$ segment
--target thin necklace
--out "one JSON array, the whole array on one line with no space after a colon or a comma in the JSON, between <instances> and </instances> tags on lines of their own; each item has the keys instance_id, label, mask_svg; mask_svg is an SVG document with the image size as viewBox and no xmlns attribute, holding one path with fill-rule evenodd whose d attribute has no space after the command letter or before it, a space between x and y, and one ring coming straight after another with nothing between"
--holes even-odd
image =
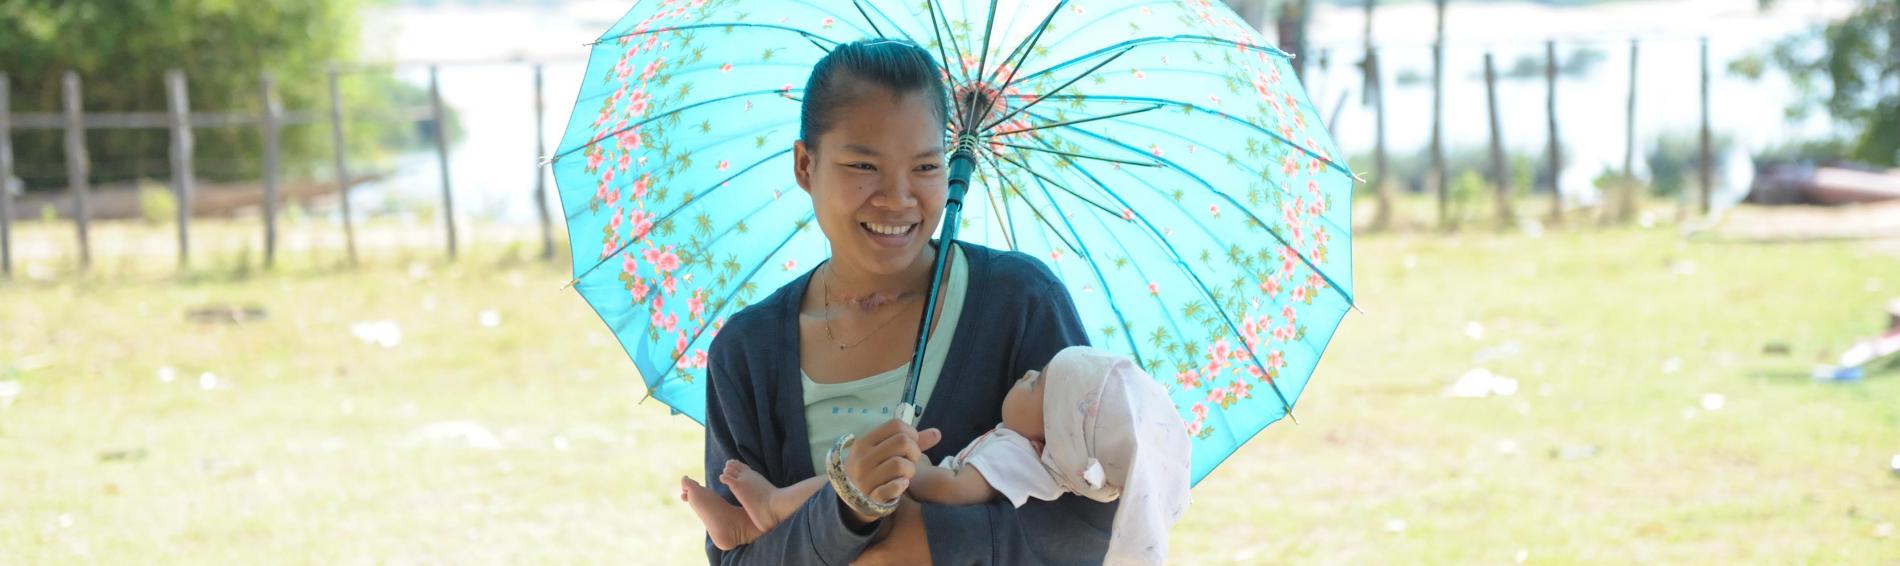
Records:
<instances>
[{"instance_id":1,"label":"thin necklace","mask_svg":"<svg viewBox=\"0 0 1900 566\"><path fill-rule=\"evenodd\" d=\"M823 284L823 292L825 299L825 327L828 339L841 350L853 348L867 341L872 337L877 335L903 314L903 310L897 310L879 326L856 341L846 344L837 338L831 323L832 317L831 295L829 291L829 280L835 275L835 270L826 264L826 274ZM885 305L895 305L903 303L912 295L907 292L890 301Z\"/></svg>"}]
</instances>

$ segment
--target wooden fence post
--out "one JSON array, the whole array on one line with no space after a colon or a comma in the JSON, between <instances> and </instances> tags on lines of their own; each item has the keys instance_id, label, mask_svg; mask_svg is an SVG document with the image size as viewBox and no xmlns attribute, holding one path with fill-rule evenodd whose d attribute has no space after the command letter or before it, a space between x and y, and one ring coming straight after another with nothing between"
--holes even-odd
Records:
<instances>
[{"instance_id":1,"label":"wooden fence post","mask_svg":"<svg viewBox=\"0 0 1900 566\"><path fill-rule=\"evenodd\" d=\"M11 279L12 271L11 240L12 200L13 157L11 139L10 88L9 78L4 72L0 72L0 278Z\"/></svg>"},{"instance_id":2,"label":"wooden fence post","mask_svg":"<svg viewBox=\"0 0 1900 566\"><path fill-rule=\"evenodd\" d=\"M534 198L541 228L541 236L543 245L542 258L550 261L553 257L553 250L550 213L547 202L546 181L549 172L540 160L546 155L545 140L545 113L543 79L544 66L538 62L534 67L534 102L536 153L536 176Z\"/></svg>"},{"instance_id":3,"label":"wooden fence post","mask_svg":"<svg viewBox=\"0 0 1900 566\"><path fill-rule=\"evenodd\" d=\"M353 222L349 198L350 180L346 164L347 155L343 119L342 99L340 93L338 69L333 65L327 71L329 91L331 102L331 121L336 170L342 217L345 230L348 261L351 266L357 265L358 260L354 237Z\"/></svg>"},{"instance_id":4,"label":"wooden fence post","mask_svg":"<svg viewBox=\"0 0 1900 566\"><path fill-rule=\"evenodd\" d=\"M1514 222L1512 175L1511 167L1504 154L1501 130L1500 112L1496 91L1496 77L1493 53L1487 52L1484 57L1484 69L1489 110L1490 142L1490 155L1493 175L1496 186L1496 210L1501 228L1509 228Z\"/></svg>"},{"instance_id":5,"label":"wooden fence post","mask_svg":"<svg viewBox=\"0 0 1900 566\"><path fill-rule=\"evenodd\" d=\"M1709 44L1707 36L1700 39L1700 84L1701 112L1699 173L1700 179L1700 213L1705 216L1712 212L1713 172L1711 114L1710 102L1711 84L1709 57Z\"/></svg>"},{"instance_id":6,"label":"wooden fence post","mask_svg":"<svg viewBox=\"0 0 1900 566\"><path fill-rule=\"evenodd\" d=\"M260 90L262 114L262 126L263 156L262 171L264 195L263 212L265 227L265 238L264 265L267 270L274 267L275 248L278 240L277 227L278 190L277 183L280 135L278 121L282 113L281 104L277 98L274 77L269 71L264 71L260 78Z\"/></svg>"},{"instance_id":7,"label":"wooden fence post","mask_svg":"<svg viewBox=\"0 0 1900 566\"><path fill-rule=\"evenodd\" d=\"M1626 147L1623 166L1623 174L1624 178L1621 189L1622 195L1616 214L1618 222L1627 222L1633 216L1637 198L1633 164L1635 159L1636 139L1636 110L1638 83L1639 40L1633 38L1630 42L1629 79L1626 119Z\"/></svg>"},{"instance_id":8,"label":"wooden fence post","mask_svg":"<svg viewBox=\"0 0 1900 566\"><path fill-rule=\"evenodd\" d=\"M1557 97L1558 62L1554 40L1546 42L1546 69L1548 126L1547 159L1550 178L1551 204L1549 223L1553 225L1561 225L1563 218L1563 199L1561 191L1561 177L1563 169L1563 160L1560 142L1558 122Z\"/></svg>"},{"instance_id":9,"label":"wooden fence post","mask_svg":"<svg viewBox=\"0 0 1900 566\"><path fill-rule=\"evenodd\" d=\"M438 76L438 66L430 65L429 72L430 93L433 111L433 130L436 137L444 204L443 217L446 228L448 258L452 260L457 257L457 242L454 207L449 165L449 150L445 124L446 118L441 100Z\"/></svg>"},{"instance_id":10,"label":"wooden fence post","mask_svg":"<svg viewBox=\"0 0 1900 566\"><path fill-rule=\"evenodd\" d=\"M1393 193L1389 176L1389 161L1386 142L1386 107L1383 96L1383 82L1377 48L1368 51L1367 62L1367 71L1368 93L1374 106L1375 135L1374 140L1374 189L1377 201L1377 211L1374 222L1374 229L1383 230L1390 227L1395 206Z\"/></svg>"},{"instance_id":11,"label":"wooden fence post","mask_svg":"<svg viewBox=\"0 0 1900 566\"><path fill-rule=\"evenodd\" d=\"M86 152L84 122L81 100L81 79L75 71L66 71L62 78L63 103L65 119L65 146L69 188L73 196L74 208L80 257L80 269L84 271L89 269L91 262L88 227L89 213L89 185L90 163Z\"/></svg>"},{"instance_id":12,"label":"wooden fence post","mask_svg":"<svg viewBox=\"0 0 1900 566\"><path fill-rule=\"evenodd\" d=\"M181 270L189 268L189 219L191 214L193 186L193 139L186 76L183 70L168 70L165 75L171 132L170 156L178 235L178 265Z\"/></svg>"},{"instance_id":13,"label":"wooden fence post","mask_svg":"<svg viewBox=\"0 0 1900 566\"><path fill-rule=\"evenodd\" d=\"M1432 122L1430 149L1431 174L1438 205L1438 224L1441 229L1450 229L1448 172L1445 151L1443 144L1443 43L1435 43L1433 47L1434 71L1433 79Z\"/></svg>"}]
</instances>

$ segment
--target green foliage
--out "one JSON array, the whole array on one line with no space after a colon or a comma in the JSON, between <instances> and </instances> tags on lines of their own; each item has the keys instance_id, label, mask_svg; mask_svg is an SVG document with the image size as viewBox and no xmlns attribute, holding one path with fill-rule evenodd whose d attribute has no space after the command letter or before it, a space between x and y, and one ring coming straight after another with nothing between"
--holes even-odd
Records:
<instances>
[{"instance_id":1,"label":"green foliage","mask_svg":"<svg viewBox=\"0 0 1900 566\"><path fill-rule=\"evenodd\" d=\"M358 11L367 0L0 0L0 68L11 77L13 112L61 112L63 73L75 70L83 80L82 105L86 112L166 112L165 72L174 68L187 73L189 103L194 110L262 114L261 73L275 74L281 106L288 111L312 111L319 120L312 126L286 126L281 140L285 166L293 172L326 161L332 148L327 123L329 96L325 70L332 61L350 61L358 38ZM343 82L353 155L370 158L375 142L418 137L409 123L390 120L396 103L427 99L384 75L345 75ZM162 130L89 130L88 145L96 182L114 182L168 175L168 133ZM261 137L257 127L195 129L196 173L213 180L253 178L261 171ZM20 176L33 188L65 185L62 131L33 130L14 132Z\"/></svg>"},{"instance_id":2,"label":"green foliage","mask_svg":"<svg viewBox=\"0 0 1900 566\"><path fill-rule=\"evenodd\" d=\"M1650 188L1654 196L1677 196L1687 187L1696 186L1700 156L1700 144L1699 133L1663 133L1646 151L1645 159L1651 173ZM1725 134L1715 134L1711 140L1712 171L1719 171L1723 164L1722 160L1733 143L1732 137Z\"/></svg>"},{"instance_id":3,"label":"green foliage","mask_svg":"<svg viewBox=\"0 0 1900 566\"><path fill-rule=\"evenodd\" d=\"M142 219L151 224L159 224L173 221L176 215L178 205L169 186L144 179L137 182L138 201Z\"/></svg>"},{"instance_id":4,"label":"green foliage","mask_svg":"<svg viewBox=\"0 0 1900 566\"><path fill-rule=\"evenodd\" d=\"M1429 149L1407 154L1395 154L1389 158L1389 169L1386 173L1386 180L1409 192L1423 192L1429 189L1431 180ZM1515 153L1507 151L1506 160L1510 165L1514 193L1523 194L1533 191L1544 191L1548 184L1542 152L1534 153ZM1454 183L1458 177L1468 172L1476 173L1482 181L1490 179L1492 170L1488 148L1476 146L1449 149L1446 158L1447 178ZM1369 180L1373 175L1370 170L1374 162L1370 152L1352 155L1349 162L1365 167ZM1356 188L1369 194L1374 189L1369 183L1359 183Z\"/></svg>"},{"instance_id":5,"label":"green foliage","mask_svg":"<svg viewBox=\"0 0 1900 566\"><path fill-rule=\"evenodd\" d=\"M1791 118L1803 117L1817 108L1824 108L1836 121L1858 132L1849 142L1851 152L1844 156L1855 160L1888 166L1900 164L1900 90L1893 86L1900 78L1900 3L1889 0L1864 0L1852 15L1817 30L1812 36L1788 38L1775 44L1764 54L1755 54L1730 64L1731 72L1757 79L1770 66L1786 71L1800 98L1787 112ZM1764 9L1775 1L1761 0Z\"/></svg>"}]
</instances>

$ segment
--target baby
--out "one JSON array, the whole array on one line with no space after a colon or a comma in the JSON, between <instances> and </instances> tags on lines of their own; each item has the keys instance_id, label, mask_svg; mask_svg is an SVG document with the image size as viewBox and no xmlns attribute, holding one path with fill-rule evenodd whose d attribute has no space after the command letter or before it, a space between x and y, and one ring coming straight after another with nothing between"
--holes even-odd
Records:
<instances>
[{"instance_id":1,"label":"baby","mask_svg":"<svg viewBox=\"0 0 1900 566\"><path fill-rule=\"evenodd\" d=\"M1186 428L1163 387L1123 357L1080 345L1060 351L1041 372L1031 370L1016 382L1003 401L1002 423L938 465L917 469L907 493L916 500L945 505L975 505L1002 495L1018 508L1032 497L1048 501L1070 492L1098 501L1121 501L1113 522L1107 563L1162 563L1166 554L1166 530L1184 514L1188 500L1190 451ZM729 460L720 478L741 504L735 507L701 488L683 493L718 548L727 549L750 543L793 513L825 484L825 477L813 477L781 489L740 461Z\"/></svg>"}]
</instances>

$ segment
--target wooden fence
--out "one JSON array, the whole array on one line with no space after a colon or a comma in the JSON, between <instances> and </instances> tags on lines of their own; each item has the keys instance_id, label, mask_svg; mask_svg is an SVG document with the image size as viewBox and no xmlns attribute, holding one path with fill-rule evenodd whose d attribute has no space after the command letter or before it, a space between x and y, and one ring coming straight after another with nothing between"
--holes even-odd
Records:
<instances>
[{"instance_id":1,"label":"wooden fence","mask_svg":"<svg viewBox=\"0 0 1900 566\"><path fill-rule=\"evenodd\" d=\"M89 130L161 129L170 131L170 189L177 206L177 259L180 270L189 268L191 260L191 213L195 190L193 129L258 127L262 141L264 266L274 266L278 242L280 137L285 125L330 125L334 169L349 264L357 264L355 218L350 205L351 174L346 141L347 115L339 84L348 71L333 65L327 72L329 108L284 110L277 94L275 77L267 72L260 75L257 88L262 111L242 112L193 109L187 96L188 75L176 70L165 73L167 112L88 113L81 107L83 78L70 71L62 79L62 113L11 113L9 77L0 71L0 277L11 277L13 270L12 235L14 197L6 185L15 175L12 142L13 132L27 130L60 130L64 132L66 175L76 234L79 265L83 271L92 263L90 163L85 139ZM439 65L429 65L429 106L401 109L402 120L431 122L440 171L443 227L447 238L447 257L453 261L458 250L444 109L438 77ZM546 171L538 173L533 192L541 227L542 258L554 258L552 227L546 201ZM534 63L534 93L537 159L546 152L543 63Z\"/></svg>"}]
</instances>

